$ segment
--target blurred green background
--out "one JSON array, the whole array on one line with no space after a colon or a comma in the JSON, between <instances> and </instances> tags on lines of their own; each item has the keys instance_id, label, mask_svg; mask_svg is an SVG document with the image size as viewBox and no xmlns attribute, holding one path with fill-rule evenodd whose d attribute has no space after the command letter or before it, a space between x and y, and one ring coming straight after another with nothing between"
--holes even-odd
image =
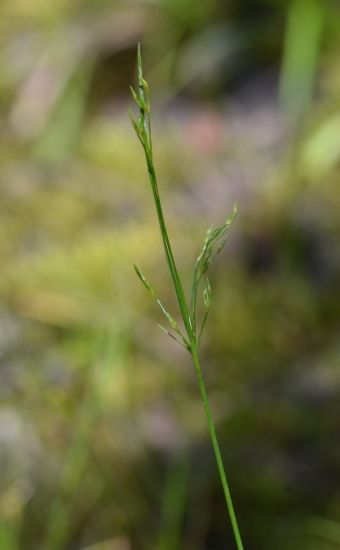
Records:
<instances>
[{"instance_id":1,"label":"blurred green background","mask_svg":"<svg viewBox=\"0 0 340 550\"><path fill-rule=\"evenodd\" d=\"M134 108L128 85L136 83L136 43L141 40L146 78L151 88L156 166L170 237L188 291L193 264L210 223L222 224L236 200L239 210L226 247L212 271L213 309L202 344L202 362L216 427L246 550L333 550L340 547L340 169L340 4L334 0L2 0L0 7L0 224L1 294L0 317L0 550L233 550L235 546L190 356L156 327L162 315L134 273L133 262L143 271L174 317L177 312L163 253L142 152L128 118L128 107Z\"/></svg>"}]
</instances>

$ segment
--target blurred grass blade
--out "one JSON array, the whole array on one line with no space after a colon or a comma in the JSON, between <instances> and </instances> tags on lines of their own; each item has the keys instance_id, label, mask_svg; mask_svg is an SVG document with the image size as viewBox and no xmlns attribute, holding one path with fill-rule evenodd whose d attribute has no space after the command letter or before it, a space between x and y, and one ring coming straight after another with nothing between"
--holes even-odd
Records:
<instances>
[{"instance_id":1,"label":"blurred grass blade","mask_svg":"<svg viewBox=\"0 0 340 550\"><path fill-rule=\"evenodd\" d=\"M182 533L185 516L185 510L188 494L188 486L190 471L188 460L186 456L175 456L170 462L166 475L161 514L160 534L157 546L157 550L178 550L181 546Z\"/></svg>"},{"instance_id":2,"label":"blurred grass blade","mask_svg":"<svg viewBox=\"0 0 340 550\"><path fill-rule=\"evenodd\" d=\"M222 21L203 27L201 31L193 34L193 36L185 40L178 53L178 59L176 65L176 93L193 82L199 83L199 79L212 71L219 66L223 66L237 54L246 46L245 38L241 31L226 21Z\"/></svg>"},{"instance_id":3,"label":"blurred grass blade","mask_svg":"<svg viewBox=\"0 0 340 550\"><path fill-rule=\"evenodd\" d=\"M65 157L73 151L77 144L80 134L81 127L84 119L94 66L94 60L90 60L87 64L81 63L76 69L70 78L65 88L53 110L48 120L45 130L37 141L34 147L34 152L37 157L46 160L53 160Z\"/></svg>"},{"instance_id":4,"label":"blurred grass blade","mask_svg":"<svg viewBox=\"0 0 340 550\"><path fill-rule=\"evenodd\" d=\"M300 158L301 172L312 180L325 177L330 170L335 169L340 159L340 113L338 112L330 117L322 121L318 128L306 139L302 147Z\"/></svg>"},{"instance_id":5,"label":"blurred grass blade","mask_svg":"<svg viewBox=\"0 0 340 550\"><path fill-rule=\"evenodd\" d=\"M1 550L18 550L18 546L16 541L15 540L16 538L14 532L13 534L13 529L10 529L4 522L0 521L0 546Z\"/></svg>"},{"instance_id":6,"label":"blurred grass blade","mask_svg":"<svg viewBox=\"0 0 340 550\"><path fill-rule=\"evenodd\" d=\"M337 545L340 545L340 523L336 522L332 520L319 517L310 518L307 524L308 531L312 534L316 536L324 539Z\"/></svg>"},{"instance_id":7,"label":"blurred grass blade","mask_svg":"<svg viewBox=\"0 0 340 550\"><path fill-rule=\"evenodd\" d=\"M311 104L316 71L320 50L321 38L325 23L326 4L325 0L293 0L289 8L280 81L280 102L283 109L289 112L294 116L299 116L308 111Z\"/></svg>"}]
</instances>

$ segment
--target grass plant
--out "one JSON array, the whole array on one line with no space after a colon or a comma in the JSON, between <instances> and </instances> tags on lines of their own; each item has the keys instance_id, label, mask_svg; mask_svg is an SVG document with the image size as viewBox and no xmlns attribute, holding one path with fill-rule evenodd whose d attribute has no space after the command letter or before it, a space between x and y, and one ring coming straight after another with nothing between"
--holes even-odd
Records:
<instances>
[{"instance_id":1,"label":"grass plant","mask_svg":"<svg viewBox=\"0 0 340 550\"><path fill-rule=\"evenodd\" d=\"M173 317L166 311L152 287L138 267L134 265L135 271L142 282L155 299L165 315L176 334L176 336L163 327L160 327L172 338L187 350L192 356L197 376L212 442L238 550L243 550L243 546L222 460L205 386L202 375L198 352L206 322L209 313L211 300L211 287L206 273L223 248L227 239L227 232L236 214L236 205L234 205L233 213L228 217L224 225L215 229L211 226L207 232L203 247L198 257L194 268L191 295L189 305L185 296L182 283L173 254L163 214L154 165L152 141L150 99L148 83L143 79L140 45L138 45L137 61L138 69L138 94L131 88L132 95L139 107L139 118L137 122L130 109L130 117L138 138L144 150L147 167L156 209L167 262L186 333L186 336L182 333ZM203 298L206 309L200 329L196 318L198 289L203 276L205 280L204 283Z\"/></svg>"}]
</instances>

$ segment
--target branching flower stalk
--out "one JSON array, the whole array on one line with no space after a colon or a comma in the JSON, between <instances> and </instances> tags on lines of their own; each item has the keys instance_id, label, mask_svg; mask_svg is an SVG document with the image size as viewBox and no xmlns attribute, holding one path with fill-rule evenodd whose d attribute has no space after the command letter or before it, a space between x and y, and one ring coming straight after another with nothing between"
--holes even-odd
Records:
<instances>
[{"instance_id":1,"label":"branching flower stalk","mask_svg":"<svg viewBox=\"0 0 340 550\"><path fill-rule=\"evenodd\" d=\"M134 266L136 273L150 293L154 297L176 333L177 337L159 325L167 334L182 346L192 355L195 367L213 446L232 525L238 550L243 550L243 546L231 497L225 473L202 375L198 354L198 350L210 308L211 298L211 288L207 275L205 279L203 297L206 310L200 329L197 329L196 311L197 297L200 282L225 245L227 238L226 234L236 214L236 205L223 226L213 230L213 225L209 228L200 254L197 259L194 270L190 302L188 307L182 284L174 258L165 223L158 188L153 159L149 90L147 82L143 79L140 46L138 44L138 96L131 87L132 95L139 107L139 118L137 123L130 109L130 117L138 138L144 150L153 195L166 257L178 303L186 332L186 336L180 331L176 322L173 318L165 309L151 286L137 266Z\"/></svg>"}]
</instances>

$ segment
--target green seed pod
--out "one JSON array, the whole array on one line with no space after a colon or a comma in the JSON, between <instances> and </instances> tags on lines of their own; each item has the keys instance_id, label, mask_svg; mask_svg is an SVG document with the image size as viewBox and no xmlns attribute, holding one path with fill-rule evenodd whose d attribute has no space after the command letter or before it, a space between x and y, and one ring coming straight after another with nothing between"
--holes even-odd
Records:
<instances>
[{"instance_id":1,"label":"green seed pod","mask_svg":"<svg viewBox=\"0 0 340 550\"><path fill-rule=\"evenodd\" d=\"M147 92L149 88L148 89L148 85L146 81L142 78L141 79L141 80L143 87Z\"/></svg>"},{"instance_id":2,"label":"green seed pod","mask_svg":"<svg viewBox=\"0 0 340 550\"><path fill-rule=\"evenodd\" d=\"M138 102L141 108L146 112L148 112L148 107L144 100L141 97L139 101L140 102Z\"/></svg>"},{"instance_id":3,"label":"green seed pod","mask_svg":"<svg viewBox=\"0 0 340 550\"><path fill-rule=\"evenodd\" d=\"M207 276L203 293L203 297L206 308L208 308L210 307L211 299L211 288L208 277Z\"/></svg>"}]
</instances>

